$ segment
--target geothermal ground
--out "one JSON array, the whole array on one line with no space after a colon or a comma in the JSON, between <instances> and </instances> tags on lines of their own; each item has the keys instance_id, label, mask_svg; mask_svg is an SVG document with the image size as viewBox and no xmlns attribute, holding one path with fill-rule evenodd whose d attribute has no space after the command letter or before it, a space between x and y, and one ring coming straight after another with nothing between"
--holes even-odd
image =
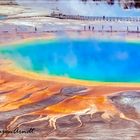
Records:
<instances>
[{"instance_id":1,"label":"geothermal ground","mask_svg":"<svg viewBox=\"0 0 140 140\"><path fill-rule=\"evenodd\" d=\"M60 82L56 82L44 80L37 80L30 78L9 73L8 72L0 71L0 129L14 132L13 131L18 128L18 129L23 131L27 131L31 128L34 129L33 133L22 133L24 134L16 133L1 133L1 139L6 139L10 138L39 140L48 139L63 139L78 140L82 139L97 140L116 140L124 138L124 140L138 140L140 136L139 134L140 128L139 103L140 97L140 87L136 85L131 86L125 85L116 86L108 84L100 85L101 84L96 84L92 86L84 86L84 84L68 84Z\"/></svg>"}]
</instances>

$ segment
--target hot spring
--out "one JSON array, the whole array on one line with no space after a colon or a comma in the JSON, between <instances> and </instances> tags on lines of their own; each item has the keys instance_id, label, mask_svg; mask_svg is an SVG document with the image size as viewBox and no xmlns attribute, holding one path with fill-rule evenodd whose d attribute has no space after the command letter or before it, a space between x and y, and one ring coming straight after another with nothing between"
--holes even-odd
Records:
<instances>
[{"instance_id":1,"label":"hot spring","mask_svg":"<svg viewBox=\"0 0 140 140\"><path fill-rule=\"evenodd\" d=\"M59 40L47 41L41 40L43 41L34 41L29 43L25 43L16 45L12 45L0 47L0 58L7 60L8 59L12 60L16 65L24 70L46 75L54 76L65 77L82 80L96 81L105 82L140 82L140 44L138 41L137 43L125 41L102 40L90 39L81 40L77 39L78 40L68 39L61 39Z\"/></svg>"}]
</instances>

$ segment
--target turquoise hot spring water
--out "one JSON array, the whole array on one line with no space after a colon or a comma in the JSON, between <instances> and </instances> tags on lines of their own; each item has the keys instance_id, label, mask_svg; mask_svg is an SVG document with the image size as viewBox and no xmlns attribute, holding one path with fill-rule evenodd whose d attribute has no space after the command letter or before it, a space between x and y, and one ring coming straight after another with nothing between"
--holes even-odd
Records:
<instances>
[{"instance_id":1,"label":"turquoise hot spring water","mask_svg":"<svg viewBox=\"0 0 140 140\"><path fill-rule=\"evenodd\" d=\"M36 41L14 45L4 46L0 48L0 58L13 60L17 66L25 70L35 72L39 74L45 74L55 76L67 77L76 79L93 81L108 82L140 82L140 42L117 41L113 40L106 40L86 39L80 40L82 39L59 39L61 40L45 41Z\"/></svg>"}]
</instances>

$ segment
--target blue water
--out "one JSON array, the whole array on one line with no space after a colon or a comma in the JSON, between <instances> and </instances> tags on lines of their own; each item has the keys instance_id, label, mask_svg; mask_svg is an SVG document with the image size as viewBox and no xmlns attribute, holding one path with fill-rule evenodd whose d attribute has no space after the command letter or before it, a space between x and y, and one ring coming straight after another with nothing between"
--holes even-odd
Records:
<instances>
[{"instance_id":1,"label":"blue water","mask_svg":"<svg viewBox=\"0 0 140 140\"><path fill-rule=\"evenodd\" d=\"M23 44L16 47L8 46L0 49L0 58L2 57L8 59L14 60L17 65L25 70L32 71L43 74L55 75L60 76L64 76L76 79L88 80L92 81L115 82L140 82L140 43L121 42L117 41L112 41L94 40L96 39L91 40L87 39L88 40L59 40L51 42L43 41L45 42L36 42L27 44Z\"/></svg>"},{"instance_id":2,"label":"blue water","mask_svg":"<svg viewBox=\"0 0 140 140\"><path fill-rule=\"evenodd\" d=\"M0 20L4 19L8 16L4 16L0 15Z\"/></svg>"}]
</instances>

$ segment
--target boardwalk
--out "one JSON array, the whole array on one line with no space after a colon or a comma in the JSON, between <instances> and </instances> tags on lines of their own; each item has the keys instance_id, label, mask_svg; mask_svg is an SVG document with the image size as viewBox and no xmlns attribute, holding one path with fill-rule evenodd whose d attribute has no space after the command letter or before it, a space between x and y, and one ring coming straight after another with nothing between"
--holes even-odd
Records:
<instances>
[{"instance_id":1,"label":"boardwalk","mask_svg":"<svg viewBox=\"0 0 140 140\"><path fill-rule=\"evenodd\" d=\"M26 18L30 18L39 17L37 18L42 17L42 18L45 17L43 18L48 17L62 19L67 19L78 20L93 21L114 21L112 22L119 21L125 21L136 22L140 22L140 17L109 17L101 16L103 17L97 16L88 16L74 15L70 15L60 14L62 13L58 14L53 13L49 15L41 15L27 16L23 16L13 17L15 16L11 17L4 17L5 20L14 19ZM2 19L0 19L0 20L4 20Z\"/></svg>"},{"instance_id":2,"label":"boardwalk","mask_svg":"<svg viewBox=\"0 0 140 140\"><path fill-rule=\"evenodd\" d=\"M71 32L91 32L95 33L97 32L108 33L106 32L115 33L115 32L122 33L130 33L139 34L140 32L140 27L137 26L133 28L129 28L128 26L124 27L124 29L119 29L115 28L112 26L103 26L103 25L100 27L98 27L90 25L91 26L83 26L83 28L71 29L62 29L60 30L56 28L52 29L44 29L44 31L41 29L36 27L32 29L30 28L32 27L27 27L24 31L24 27L22 30L22 26L20 27L14 28L10 30L6 29L0 29L0 34L14 33L18 34L19 33L46 33L44 32L49 33L56 33Z\"/></svg>"},{"instance_id":3,"label":"boardwalk","mask_svg":"<svg viewBox=\"0 0 140 140\"><path fill-rule=\"evenodd\" d=\"M66 15L58 13L59 14L53 13L50 15L40 15L28 16L8 17L4 18L6 19L1 20L0 31L0 33L5 33L14 32L16 33L23 32L64 32L71 31L76 32L83 31L102 32L113 32L140 33L140 17L104 17L106 16L100 17L83 16L77 15ZM14 19L16 22L17 18L20 22L20 24L18 25L14 25L13 23ZM11 21L11 25L10 23Z\"/></svg>"},{"instance_id":4,"label":"boardwalk","mask_svg":"<svg viewBox=\"0 0 140 140\"><path fill-rule=\"evenodd\" d=\"M140 22L140 17L108 17L102 16L104 17L87 16L73 15L68 15L58 14L52 13L50 17L52 17L62 19L69 19L78 20L82 20L97 21L129 21L136 22Z\"/></svg>"}]
</instances>

